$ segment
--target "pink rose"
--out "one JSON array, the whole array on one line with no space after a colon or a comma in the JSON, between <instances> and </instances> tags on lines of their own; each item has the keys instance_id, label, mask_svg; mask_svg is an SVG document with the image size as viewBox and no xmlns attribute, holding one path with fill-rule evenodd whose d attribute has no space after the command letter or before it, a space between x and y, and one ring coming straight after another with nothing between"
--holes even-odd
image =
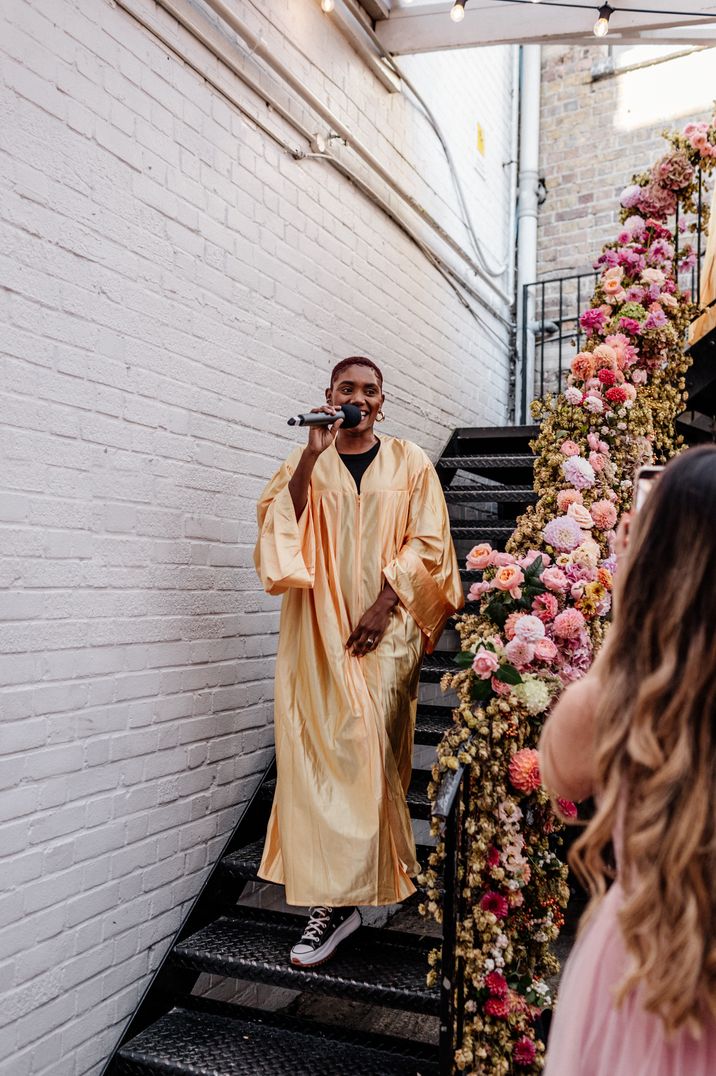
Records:
<instances>
[{"instance_id":1,"label":"pink rose","mask_svg":"<svg viewBox=\"0 0 716 1076\"><path fill-rule=\"evenodd\" d=\"M603 472L606 462L606 460L604 456L598 452L590 452L589 457L589 461L593 469L597 473Z\"/></svg>"},{"instance_id":2,"label":"pink rose","mask_svg":"<svg viewBox=\"0 0 716 1076\"><path fill-rule=\"evenodd\" d=\"M518 599L521 595L520 587L524 580L524 574L521 568L515 564L508 564L498 569L493 581L495 587L500 590L505 592L509 592L513 598Z\"/></svg>"},{"instance_id":3,"label":"pink rose","mask_svg":"<svg viewBox=\"0 0 716 1076\"><path fill-rule=\"evenodd\" d=\"M561 453L568 457L570 456L579 455L580 450L578 445L573 440L565 440L562 444L560 449Z\"/></svg>"},{"instance_id":4,"label":"pink rose","mask_svg":"<svg viewBox=\"0 0 716 1076\"><path fill-rule=\"evenodd\" d=\"M477 650L472 665L473 670L479 678L483 680L490 679L492 675L499 667L499 661L495 653L482 647Z\"/></svg>"},{"instance_id":5,"label":"pink rose","mask_svg":"<svg viewBox=\"0 0 716 1076\"><path fill-rule=\"evenodd\" d=\"M567 509L567 515L573 519L582 529L590 529L593 525L593 521L589 512L582 503L572 502Z\"/></svg>"},{"instance_id":6,"label":"pink rose","mask_svg":"<svg viewBox=\"0 0 716 1076\"><path fill-rule=\"evenodd\" d=\"M519 558L517 563L524 569L528 568L538 557L542 557L543 568L545 567L551 562L551 558L548 554L538 550L530 549L523 557Z\"/></svg>"},{"instance_id":7,"label":"pink rose","mask_svg":"<svg viewBox=\"0 0 716 1076\"><path fill-rule=\"evenodd\" d=\"M493 588L491 582L486 581L482 581L473 583L470 588L466 599L470 602L478 601L488 592Z\"/></svg>"},{"instance_id":8,"label":"pink rose","mask_svg":"<svg viewBox=\"0 0 716 1076\"><path fill-rule=\"evenodd\" d=\"M493 551L491 558L491 565L497 567L507 566L515 563L515 558L510 554L506 552Z\"/></svg>"},{"instance_id":9,"label":"pink rose","mask_svg":"<svg viewBox=\"0 0 716 1076\"><path fill-rule=\"evenodd\" d=\"M490 543L484 543L474 546L468 554L466 563L468 570L483 570L491 565L492 549Z\"/></svg>"},{"instance_id":10,"label":"pink rose","mask_svg":"<svg viewBox=\"0 0 716 1076\"><path fill-rule=\"evenodd\" d=\"M512 686L493 677L491 683L492 690L499 696L506 696L510 694L512 690Z\"/></svg>"},{"instance_id":11,"label":"pink rose","mask_svg":"<svg viewBox=\"0 0 716 1076\"><path fill-rule=\"evenodd\" d=\"M542 574L541 580L548 590L552 591L558 594L562 594L566 592L568 584L567 578L565 574L560 568L555 566L547 568Z\"/></svg>"},{"instance_id":12,"label":"pink rose","mask_svg":"<svg viewBox=\"0 0 716 1076\"><path fill-rule=\"evenodd\" d=\"M558 650L556 645L551 639L544 637L535 644L535 657L541 661L552 661L556 657Z\"/></svg>"}]
</instances>

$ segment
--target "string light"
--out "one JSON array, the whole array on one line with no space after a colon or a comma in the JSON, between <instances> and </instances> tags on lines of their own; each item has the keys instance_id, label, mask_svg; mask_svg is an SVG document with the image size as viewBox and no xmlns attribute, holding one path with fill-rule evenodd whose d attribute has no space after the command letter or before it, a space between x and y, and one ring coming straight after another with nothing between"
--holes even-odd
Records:
<instances>
[{"instance_id":1,"label":"string light","mask_svg":"<svg viewBox=\"0 0 716 1076\"><path fill-rule=\"evenodd\" d=\"M596 37L605 37L609 29L609 19L614 9L606 2L599 9L599 16L593 27L593 32Z\"/></svg>"},{"instance_id":2,"label":"string light","mask_svg":"<svg viewBox=\"0 0 716 1076\"><path fill-rule=\"evenodd\" d=\"M334 10L335 6L335 0L321 0L321 7L324 13L330 13Z\"/></svg>"},{"instance_id":3,"label":"string light","mask_svg":"<svg viewBox=\"0 0 716 1076\"><path fill-rule=\"evenodd\" d=\"M452 21L457 23L462 21L464 19L465 11L465 5L468 0L456 0L452 8L450 14Z\"/></svg>"}]
</instances>

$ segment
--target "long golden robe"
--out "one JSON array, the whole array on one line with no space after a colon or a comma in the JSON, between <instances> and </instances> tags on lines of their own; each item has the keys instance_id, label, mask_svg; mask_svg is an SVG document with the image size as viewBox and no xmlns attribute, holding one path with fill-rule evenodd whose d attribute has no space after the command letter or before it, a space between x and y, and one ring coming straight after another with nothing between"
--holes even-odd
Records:
<instances>
[{"instance_id":1,"label":"long golden robe","mask_svg":"<svg viewBox=\"0 0 716 1076\"><path fill-rule=\"evenodd\" d=\"M333 445L320 455L313 470L307 507L297 522L288 484L303 451L297 447L267 485L258 505L259 536L254 557L263 586L269 594L284 594L276 669L275 728L278 779L259 876L284 886L289 905L378 905L399 902L415 891L409 876L417 874L414 840L405 796L410 780L420 663L425 649L432 650L447 618L464 603L444 497L435 470L424 452L411 442L383 436L379 452L362 477L360 496L353 478ZM380 592L385 579L401 599L377 648L362 658L353 657L345 650L346 639Z\"/></svg>"}]
</instances>

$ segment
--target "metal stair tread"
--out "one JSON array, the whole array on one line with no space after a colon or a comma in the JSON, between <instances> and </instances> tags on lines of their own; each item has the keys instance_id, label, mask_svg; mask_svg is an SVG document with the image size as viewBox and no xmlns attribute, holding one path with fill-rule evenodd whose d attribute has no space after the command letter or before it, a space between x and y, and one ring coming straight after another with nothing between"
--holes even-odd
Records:
<instances>
[{"instance_id":1,"label":"metal stair tread","mask_svg":"<svg viewBox=\"0 0 716 1076\"><path fill-rule=\"evenodd\" d=\"M449 672L453 673L458 671L458 667L454 664L452 652L436 652L424 657L421 669L421 679L425 682L438 682L445 673Z\"/></svg>"},{"instance_id":2,"label":"metal stair tread","mask_svg":"<svg viewBox=\"0 0 716 1076\"><path fill-rule=\"evenodd\" d=\"M452 707L426 704L418 704L416 720L415 742L426 744L435 744L439 743L443 735L452 722Z\"/></svg>"},{"instance_id":3,"label":"metal stair tread","mask_svg":"<svg viewBox=\"0 0 716 1076\"><path fill-rule=\"evenodd\" d=\"M475 538L479 540L488 535L496 537L509 537L515 529L517 524L517 520L507 520L503 521L478 521L462 524L453 525L450 530L454 540Z\"/></svg>"},{"instance_id":4,"label":"metal stair tread","mask_svg":"<svg viewBox=\"0 0 716 1076\"><path fill-rule=\"evenodd\" d=\"M256 1076L262 1072L276 1076L340 1076L353 1071L375 1076L435 1076L439 1070L435 1061L376 1048L341 1036L339 1028L330 1035L278 1026L269 1020L236 1016L228 1017L176 1007L122 1047L113 1067L116 1076L137 1076L156 1072L181 1076Z\"/></svg>"},{"instance_id":5,"label":"metal stair tread","mask_svg":"<svg viewBox=\"0 0 716 1076\"><path fill-rule=\"evenodd\" d=\"M240 979L270 983L297 990L313 990L420 1012L434 1013L438 1011L439 992L426 986L427 955L433 942L392 931L362 927L347 939L328 963L310 968L294 967L289 960L289 953L305 920L292 916L240 913L222 916L176 945L171 958L175 965Z\"/></svg>"},{"instance_id":6,"label":"metal stair tread","mask_svg":"<svg viewBox=\"0 0 716 1076\"><path fill-rule=\"evenodd\" d=\"M534 465L535 458L533 454L487 454L483 455L471 455L444 457L439 460L438 467L445 468L469 470L473 469L508 468L512 469L530 467Z\"/></svg>"},{"instance_id":7,"label":"metal stair tread","mask_svg":"<svg viewBox=\"0 0 716 1076\"><path fill-rule=\"evenodd\" d=\"M538 500L538 495L534 489L527 487L506 487L452 486L444 491L446 502L458 504L501 502L518 502L533 503Z\"/></svg>"}]
</instances>

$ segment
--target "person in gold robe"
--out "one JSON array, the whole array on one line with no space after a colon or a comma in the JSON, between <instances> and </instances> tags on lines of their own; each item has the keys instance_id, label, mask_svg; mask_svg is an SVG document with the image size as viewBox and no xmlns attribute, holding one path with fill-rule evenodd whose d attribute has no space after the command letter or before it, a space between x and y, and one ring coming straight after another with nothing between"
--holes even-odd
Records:
<instances>
[{"instance_id":1,"label":"person in gold robe","mask_svg":"<svg viewBox=\"0 0 716 1076\"><path fill-rule=\"evenodd\" d=\"M285 886L286 903L311 907L304 935L291 951L291 962L305 966L324 962L361 921L356 906L399 903L416 890L410 878L419 871L406 796L411 776L413 739L420 667L424 652L433 650L447 618L463 605L463 592L444 497L436 472L426 454L410 441L374 434L384 403L382 372L370 359L352 356L335 366L322 411L332 414L346 402L361 409L361 422L352 429L342 429L342 418L327 427L310 427L307 446L295 448L267 485L259 501L255 565L266 592L283 597L276 669L275 712L277 784L258 876Z\"/></svg>"}]
</instances>

